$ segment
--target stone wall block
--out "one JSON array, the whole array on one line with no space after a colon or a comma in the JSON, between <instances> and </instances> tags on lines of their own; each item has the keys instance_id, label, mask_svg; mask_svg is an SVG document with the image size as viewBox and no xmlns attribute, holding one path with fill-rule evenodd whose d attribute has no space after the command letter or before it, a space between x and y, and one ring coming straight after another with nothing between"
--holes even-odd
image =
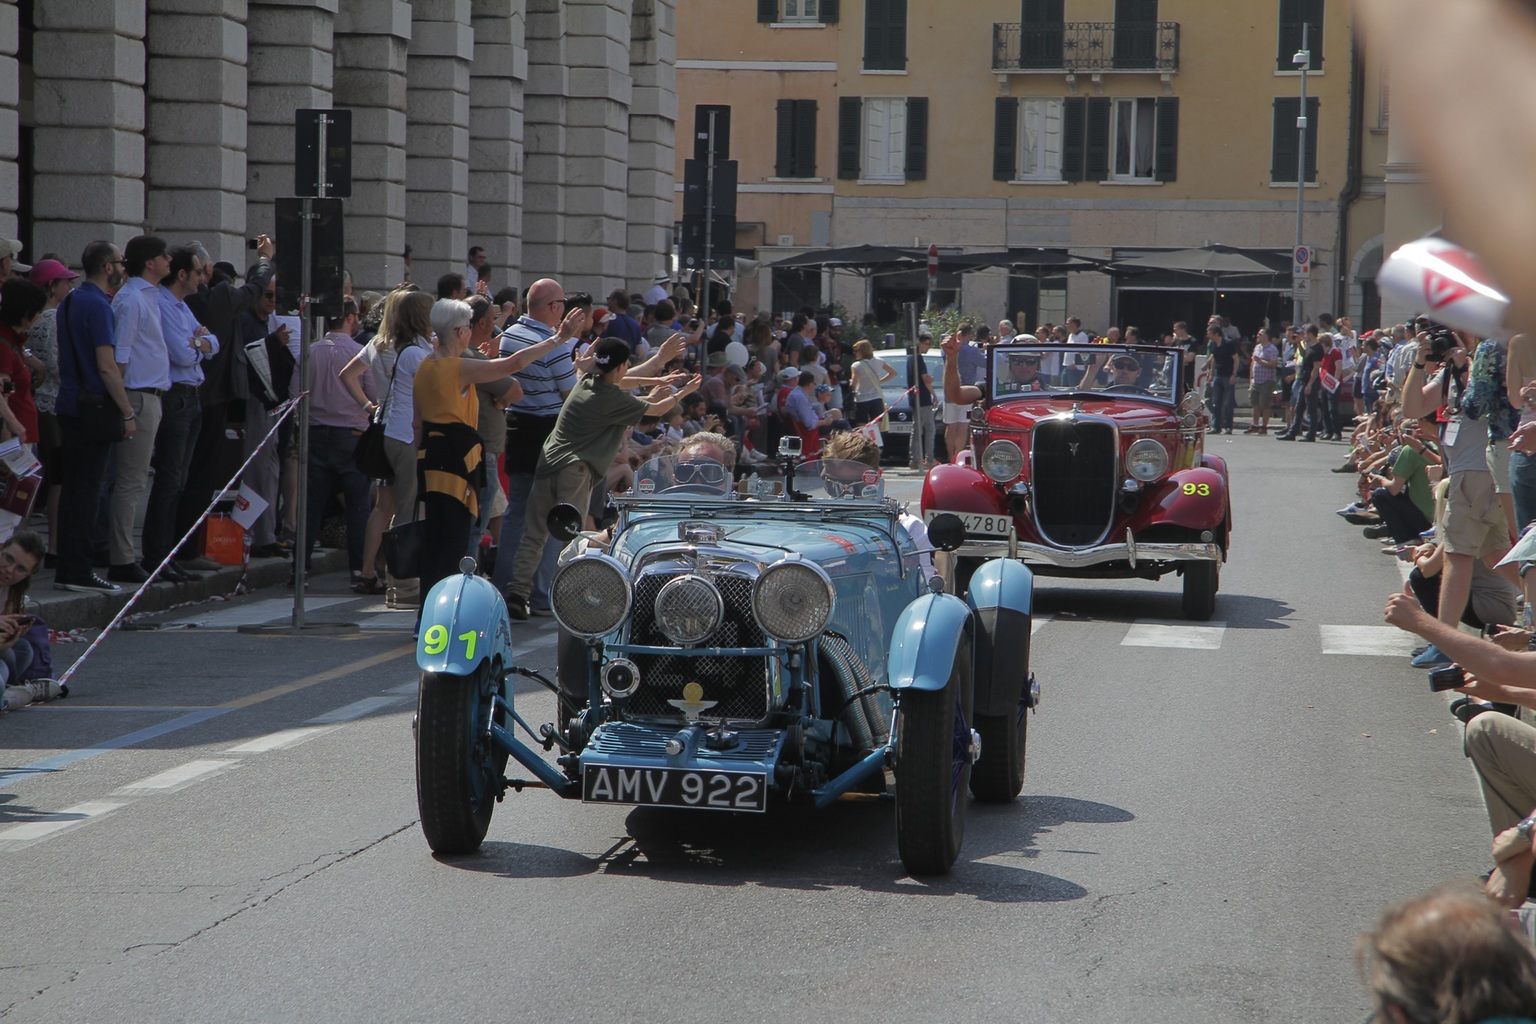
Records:
<instances>
[{"instance_id":1,"label":"stone wall block","mask_svg":"<svg viewBox=\"0 0 1536 1024\"><path fill-rule=\"evenodd\" d=\"M96 129L52 128L37 132L34 150L34 164L36 173L65 175L71 173L143 177L145 166L145 143L142 133Z\"/></svg>"},{"instance_id":2,"label":"stone wall block","mask_svg":"<svg viewBox=\"0 0 1536 1024\"><path fill-rule=\"evenodd\" d=\"M19 116L17 110L13 109L0 108L0 164L6 161L14 162L19 155ZM14 208L18 192L0 190L0 209L5 209L4 203L9 200Z\"/></svg>"},{"instance_id":3,"label":"stone wall block","mask_svg":"<svg viewBox=\"0 0 1536 1024\"><path fill-rule=\"evenodd\" d=\"M472 140L476 142L483 140L489 141L516 140L520 145L523 121L520 113L513 107L506 105L494 105L489 107L472 107L469 123Z\"/></svg>"},{"instance_id":4,"label":"stone wall block","mask_svg":"<svg viewBox=\"0 0 1536 1024\"><path fill-rule=\"evenodd\" d=\"M515 203L518 192L514 175L501 171L472 171L470 177L471 208L477 205L509 205Z\"/></svg>"},{"instance_id":5,"label":"stone wall block","mask_svg":"<svg viewBox=\"0 0 1536 1024\"><path fill-rule=\"evenodd\" d=\"M564 183L571 189L599 188L624 191L628 184L628 172L626 163L618 160L595 158L578 158L568 162Z\"/></svg>"},{"instance_id":6,"label":"stone wall block","mask_svg":"<svg viewBox=\"0 0 1536 1024\"><path fill-rule=\"evenodd\" d=\"M242 151L207 145L173 145L157 144L150 148L148 158L149 179L155 188L187 188L216 190L235 193L242 192L246 189L246 154Z\"/></svg>"},{"instance_id":7,"label":"stone wall block","mask_svg":"<svg viewBox=\"0 0 1536 1024\"><path fill-rule=\"evenodd\" d=\"M570 3L565 13L566 22L565 33L573 37L608 38L628 43L631 31L630 18L627 10L603 3Z\"/></svg>"},{"instance_id":8,"label":"stone wall block","mask_svg":"<svg viewBox=\"0 0 1536 1024\"><path fill-rule=\"evenodd\" d=\"M471 0L409 0L414 20L418 25L422 22L443 22L469 24L471 17Z\"/></svg>"},{"instance_id":9,"label":"stone wall block","mask_svg":"<svg viewBox=\"0 0 1536 1024\"><path fill-rule=\"evenodd\" d=\"M353 112L353 141L366 140L398 147L405 147L408 132L406 115L403 110L382 108L356 107Z\"/></svg>"},{"instance_id":10,"label":"stone wall block","mask_svg":"<svg viewBox=\"0 0 1536 1024\"><path fill-rule=\"evenodd\" d=\"M13 55L17 53L19 42L19 11L14 0L0 0L0 54Z\"/></svg>"},{"instance_id":11,"label":"stone wall block","mask_svg":"<svg viewBox=\"0 0 1536 1024\"><path fill-rule=\"evenodd\" d=\"M334 2L328 12L321 3L301 3L294 6L274 4L272 0L251 4L247 24L250 38L266 44L277 44L293 47L306 47L329 52L333 42L334 22Z\"/></svg>"},{"instance_id":12,"label":"stone wall block","mask_svg":"<svg viewBox=\"0 0 1536 1024\"><path fill-rule=\"evenodd\" d=\"M409 39L411 33L412 15L410 4L404 0L366 0L357 3L350 0L338 12L335 23L335 34L391 36L403 40Z\"/></svg>"},{"instance_id":13,"label":"stone wall block","mask_svg":"<svg viewBox=\"0 0 1536 1024\"><path fill-rule=\"evenodd\" d=\"M246 149L248 129L246 111L236 106L212 103L173 103L165 102L155 105L151 136L157 144L200 146L217 146L232 150Z\"/></svg>"},{"instance_id":14,"label":"stone wall block","mask_svg":"<svg viewBox=\"0 0 1536 1024\"><path fill-rule=\"evenodd\" d=\"M115 128L141 132L145 126L143 93L139 88L121 83L102 81L80 81L39 78L35 84L34 114L38 124L50 126Z\"/></svg>"},{"instance_id":15,"label":"stone wall block","mask_svg":"<svg viewBox=\"0 0 1536 1024\"><path fill-rule=\"evenodd\" d=\"M543 96L563 96L568 94L569 86L569 70L563 66L531 62L527 73L526 88L531 100L534 95Z\"/></svg>"},{"instance_id":16,"label":"stone wall block","mask_svg":"<svg viewBox=\"0 0 1536 1024\"><path fill-rule=\"evenodd\" d=\"M149 57L147 95L152 102L149 113L151 131L156 119L156 108L160 102L176 102L192 97L244 107L247 101L247 81L245 67L228 61L156 56Z\"/></svg>"},{"instance_id":17,"label":"stone wall block","mask_svg":"<svg viewBox=\"0 0 1536 1024\"><path fill-rule=\"evenodd\" d=\"M267 45L252 45L248 69L250 85L310 86L319 89L330 90L333 78L333 58L328 49L322 50L307 46Z\"/></svg>"},{"instance_id":18,"label":"stone wall block","mask_svg":"<svg viewBox=\"0 0 1536 1024\"><path fill-rule=\"evenodd\" d=\"M145 79L145 49L142 40L111 33L59 32L39 32L35 38L34 66L43 70L91 68L92 82L113 81L141 87Z\"/></svg>"},{"instance_id":19,"label":"stone wall block","mask_svg":"<svg viewBox=\"0 0 1536 1024\"><path fill-rule=\"evenodd\" d=\"M248 52L247 27L239 21L226 17L213 17L197 15L156 13L149 20L155 57L183 57L201 60L222 60L239 65L246 63Z\"/></svg>"},{"instance_id":20,"label":"stone wall block","mask_svg":"<svg viewBox=\"0 0 1536 1024\"><path fill-rule=\"evenodd\" d=\"M335 47L335 65L338 78L346 70L364 70L396 73L403 77L406 73L407 57L407 46L405 40L384 35L337 35Z\"/></svg>"},{"instance_id":21,"label":"stone wall block","mask_svg":"<svg viewBox=\"0 0 1536 1024\"><path fill-rule=\"evenodd\" d=\"M294 109L324 109L332 106L330 89L301 85L265 85L251 89L250 99L253 121L280 119L291 126Z\"/></svg>"},{"instance_id":22,"label":"stone wall block","mask_svg":"<svg viewBox=\"0 0 1536 1024\"><path fill-rule=\"evenodd\" d=\"M438 90L465 93L469 91L471 75L467 62L455 59L416 55L412 50L409 57L408 83L412 90Z\"/></svg>"},{"instance_id":23,"label":"stone wall block","mask_svg":"<svg viewBox=\"0 0 1536 1024\"><path fill-rule=\"evenodd\" d=\"M248 0L149 0L149 4L152 9L149 15L150 21L149 33L154 34L153 19L159 14L184 14L202 17L222 17L234 20L243 24L248 15Z\"/></svg>"},{"instance_id":24,"label":"stone wall block","mask_svg":"<svg viewBox=\"0 0 1536 1024\"><path fill-rule=\"evenodd\" d=\"M38 30L90 32L110 32L136 39L143 39L146 29L145 3L121 3L114 0L45 0L34 7L34 25Z\"/></svg>"},{"instance_id":25,"label":"stone wall block","mask_svg":"<svg viewBox=\"0 0 1536 1024\"><path fill-rule=\"evenodd\" d=\"M145 219L144 188L142 180L128 178L73 173L65 175L39 174L34 177L35 197L34 213L39 221L77 221L97 225L95 237L101 237L114 224L141 225Z\"/></svg>"},{"instance_id":26,"label":"stone wall block","mask_svg":"<svg viewBox=\"0 0 1536 1024\"><path fill-rule=\"evenodd\" d=\"M373 180L402 183L406 180L407 155L401 146L358 142L354 136L353 155L354 180L366 177Z\"/></svg>"},{"instance_id":27,"label":"stone wall block","mask_svg":"<svg viewBox=\"0 0 1536 1024\"><path fill-rule=\"evenodd\" d=\"M388 74L370 70L355 70L337 66L333 86L333 98L335 107L354 109L354 136L359 136L358 119L366 107L403 111L407 101L407 83L404 75Z\"/></svg>"},{"instance_id":28,"label":"stone wall block","mask_svg":"<svg viewBox=\"0 0 1536 1024\"><path fill-rule=\"evenodd\" d=\"M566 64L572 68L628 69L630 62L630 54L625 44L609 37L572 37L566 41Z\"/></svg>"},{"instance_id":29,"label":"stone wall block","mask_svg":"<svg viewBox=\"0 0 1536 1024\"><path fill-rule=\"evenodd\" d=\"M15 108L19 102L20 66L16 58L8 56L0 56L0 107Z\"/></svg>"},{"instance_id":30,"label":"stone wall block","mask_svg":"<svg viewBox=\"0 0 1536 1024\"><path fill-rule=\"evenodd\" d=\"M209 225L228 225L242 222L247 214L246 199L244 194L200 189L155 188L148 195L147 223L152 231L180 236L206 230Z\"/></svg>"},{"instance_id":31,"label":"stone wall block","mask_svg":"<svg viewBox=\"0 0 1536 1024\"><path fill-rule=\"evenodd\" d=\"M415 21L413 25L409 51L412 56L431 56L456 58L465 61L473 60L474 50L473 29L467 24L431 21Z\"/></svg>"},{"instance_id":32,"label":"stone wall block","mask_svg":"<svg viewBox=\"0 0 1536 1024\"><path fill-rule=\"evenodd\" d=\"M466 92L420 89L412 88L409 93L409 120L414 127L413 134L422 127L450 125L468 125L471 102ZM413 150L417 140L413 136L412 142Z\"/></svg>"},{"instance_id":33,"label":"stone wall block","mask_svg":"<svg viewBox=\"0 0 1536 1024\"><path fill-rule=\"evenodd\" d=\"M631 97L632 83L628 75L611 68L594 68L570 68L568 96L592 98L616 103L627 108Z\"/></svg>"}]
</instances>

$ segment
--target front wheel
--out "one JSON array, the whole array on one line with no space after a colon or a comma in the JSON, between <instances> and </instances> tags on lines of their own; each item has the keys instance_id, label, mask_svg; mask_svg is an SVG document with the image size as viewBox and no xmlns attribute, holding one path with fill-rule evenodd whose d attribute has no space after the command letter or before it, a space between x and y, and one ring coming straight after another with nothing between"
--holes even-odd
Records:
<instances>
[{"instance_id":1,"label":"front wheel","mask_svg":"<svg viewBox=\"0 0 1536 1024\"><path fill-rule=\"evenodd\" d=\"M978 800L994 803L1012 802L1022 790L1025 775L1028 719L1027 698L1022 696L1016 712L999 716L977 716L975 727L982 739L981 753L974 767L969 788Z\"/></svg>"},{"instance_id":2,"label":"front wheel","mask_svg":"<svg viewBox=\"0 0 1536 1024\"><path fill-rule=\"evenodd\" d=\"M478 850L489 827L508 756L493 745L487 732L492 697L503 693L504 684L487 659L469 677L423 672L420 677L416 735L416 763L418 806L423 831L432 852L442 855L464 855Z\"/></svg>"},{"instance_id":3,"label":"front wheel","mask_svg":"<svg viewBox=\"0 0 1536 1024\"><path fill-rule=\"evenodd\" d=\"M1185 617L1192 620L1201 621L1210 620L1214 613L1216 596L1219 586L1220 561L1185 562L1183 570L1183 583L1182 606Z\"/></svg>"},{"instance_id":4,"label":"front wheel","mask_svg":"<svg viewBox=\"0 0 1536 1024\"><path fill-rule=\"evenodd\" d=\"M898 721L895 807L898 848L903 863L913 875L946 874L958 857L963 840L972 760L971 712L972 708L971 650L969 637L961 636L947 684L939 691L903 690Z\"/></svg>"}]
</instances>

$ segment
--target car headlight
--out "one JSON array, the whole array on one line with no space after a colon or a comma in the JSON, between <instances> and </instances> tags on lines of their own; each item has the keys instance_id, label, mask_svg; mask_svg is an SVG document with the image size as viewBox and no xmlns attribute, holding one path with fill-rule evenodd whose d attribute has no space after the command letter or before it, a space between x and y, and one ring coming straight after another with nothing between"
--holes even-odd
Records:
<instances>
[{"instance_id":1,"label":"car headlight","mask_svg":"<svg viewBox=\"0 0 1536 1024\"><path fill-rule=\"evenodd\" d=\"M1024 458L1021 448L1015 443L1008 440L993 440L985 449L982 459L982 469L988 477L999 483L1004 483L1019 477L1024 465Z\"/></svg>"},{"instance_id":2,"label":"car headlight","mask_svg":"<svg viewBox=\"0 0 1536 1024\"><path fill-rule=\"evenodd\" d=\"M622 565L608 555L593 554L572 560L558 570L551 586L551 600L556 620L569 632L583 638L594 638L611 632L623 622L629 613L632 597L627 575Z\"/></svg>"},{"instance_id":3,"label":"car headlight","mask_svg":"<svg viewBox=\"0 0 1536 1024\"><path fill-rule=\"evenodd\" d=\"M770 565L758 579L753 590L753 608L755 617L766 633L781 641L795 643L803 642L821 634L830 619L834 604L834 590L830 579L820 567L800 559L790 559Z\"/></svg>"},{"instance_id":4,"label":"car headlight","mask_svg":"<svg viewBox=\"0 0 1536 1024\"><path fill-rule=\"evenodd\" d=\"M656 624L669 639L680 645L694 644L703 640L717 629L723 618L723 601L717 588L706 577L690 574L673 579L662 587L655 600L654 615Z\"/></svg>"},{"instance_id":5,"label":"car headlight","mask_svg":"<svg viewBox=\"0 0 1536 1024\"><path fill-rule=\"evenodd\" d=\"M1130 445L1125 456L1126 471L1135 479L1144 482L1151 482L1166 473L1169 462L1167 452L1163 445L1151 438L1142 438Z\"/></svg>"}]
</instances>

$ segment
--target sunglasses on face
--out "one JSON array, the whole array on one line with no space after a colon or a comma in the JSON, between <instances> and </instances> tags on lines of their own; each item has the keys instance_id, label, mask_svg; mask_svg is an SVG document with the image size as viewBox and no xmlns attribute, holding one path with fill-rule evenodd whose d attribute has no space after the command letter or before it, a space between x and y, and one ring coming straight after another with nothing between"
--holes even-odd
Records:
<instances>
[{"instance_id":1,"label":"sunglasses on face","mask_svg":"<svg viewBox=\"0 0 1536 1024\"><path fill-rule=\"evenodd\" d=\"M707 460L692 462L677 462L674 467L674 476L677 484L687 484L696 483L712 485L722 485L726 478L726 470L722 464Z\"/></svg>"}]
</instances>

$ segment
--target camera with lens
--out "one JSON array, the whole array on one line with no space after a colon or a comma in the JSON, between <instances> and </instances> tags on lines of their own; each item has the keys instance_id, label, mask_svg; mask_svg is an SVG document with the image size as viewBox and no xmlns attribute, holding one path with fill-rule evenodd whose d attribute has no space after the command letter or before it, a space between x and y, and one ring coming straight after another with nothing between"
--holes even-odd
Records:
<instances>
[{"instance_id":1,"label":"camera with lens","mask_svg":"<svg viewBox=\"0 0 1536 1024\"><path fill-rule=\"evenodd\" d=\"M1429 333L1430 341L1430 353L1427 359L1439 363L1445 363L1450 352L1459 347L1459 342L1452 330L1442 327L1432 327Z\"/></svg>"},{"instance_id":2,"label":"camera with lens","mask_svg":"<svg viewBox=\"0 0 1536 1024\"><path fill-rule=\"evenodd\" d=\"M0 381L0 395L10 395L15 392L16 386L13 380L7 378Z\"/></svg>"}]
</instances>

